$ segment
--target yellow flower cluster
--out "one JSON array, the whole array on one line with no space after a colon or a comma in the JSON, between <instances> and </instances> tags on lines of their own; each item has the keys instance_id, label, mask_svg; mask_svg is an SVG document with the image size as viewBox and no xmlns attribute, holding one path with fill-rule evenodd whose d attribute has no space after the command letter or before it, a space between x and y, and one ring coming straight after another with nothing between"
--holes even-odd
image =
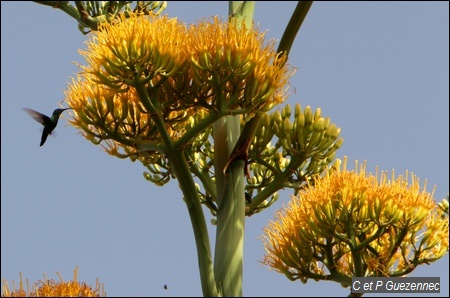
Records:
<instances>
[{"instance_id":1,"label":"yellow flower cluster","mask_svg":"<svg viewBox=\"0 0 450 298\"><path fill-rule=\"evenodd\" d=\"M190 49L191 47L190 61L193 65L194 76L193 74L194 83L199 86L212 85L211 90L215 91L214 84L224 93L219 96L226 100L223 104L229 108L239 107L249 109L246 111L259 110L269 110L273 105L284 101L284 90L278 90L287 83L287 79L291 75L284 66L287 59L286 55L276 54L273 42L262 48L264 34L258 32L233 19L228 23L221 23L216 17L213 23L201 22L196 25L192 25L189 31Z\"/></svg>"},{"instance_id":2,"label":"yellow flower cluster","mask_svg":"<svg viewBox=\"0 0 450 298\"><path fill-rule=\"evenodd\" d=\"M216 114L218 118L226 115L247 114L268 110L285 99L287 81L294 71L286 63L286 56L275 52L273 42L264 47L264 35L238 21L221 22L216 18L211 21L205 20L189 27L174 18L147 16L132 13L129 17L122 16L110 23L103 23L87 43L87 49L80 53L86 58L87 66L81 66L82 71L66 89L66 101L75 114L70 124L83 130L86 137L95 143L105 142L111 154L118 155L118 147L122 147L128 156L136 152L135 146L144 142L158 142L165 133L174 141L178 140L192 125L210 114Z\"/></svg>"},{"instance_id":3,"label":"yellow flower cluster","mask_svg":"<svg viewBox=\"0 0 450 298\"><path fill-rule=\"evenodd\" d=\"M95 289L85 283L81 283L77 281L78 267L74 270L74 277L72 281L65 282L59 273L57 273L61 281L48 280L45 276L45 280L40 280L34 285L32 290L29 289L28 280L27 281L27 290L25 290L22 279L22 275L20 275L20 284L19 289L16 290L13 282L13 289L10 289L7 282L3 280L2 292L1 297L104 297L107 296L97 280Z\"/></svg>"},{"instance_id":4,"label":"yellow flower cluster","mask_svg":"<svg viewBox=\"0 0 450 298\"><path fill-rule=\"evenodd\" d=\"M267 226L263 237L266 253L263 263L284 274L292 280L299 279L305 283L309 277L316 280L333 280L343 283L343 276L350 278L356 276L400 276L408 274L420 264L432 262L442 257L448 250L449 245L448 234L448 215L444 216L433 199L433 192L426 192L426 184L421 190L419 178L411 174L411 182L408 181L408 175L395 177L393 171L390 180L386 172L374 175L365 173L365 165L361 165L359 171L346 171L346 159L342 170L340 165L323 177L315 178L314 183L299 193L298 197L294 197L287 208L277 212L276 219Z\"/></svg>"}]
</instances>

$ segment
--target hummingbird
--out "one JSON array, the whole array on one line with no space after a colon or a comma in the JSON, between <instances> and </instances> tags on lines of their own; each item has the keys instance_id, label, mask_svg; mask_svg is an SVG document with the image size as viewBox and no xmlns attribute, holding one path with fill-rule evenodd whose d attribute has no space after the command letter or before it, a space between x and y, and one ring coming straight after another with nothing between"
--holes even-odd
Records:
<instances>
[{"instance_id":1,"label":"hummingbird","mask_svg":"<svg viewBox=\"0 0 450 298\"><path fill-rule=\"evenodd\" d=\"M49 134L51 134L57 125L60 116L62 112L66 110L72 108L56 109L54 110L52 115L53 116L49 117L34 110L27 108L22 108L25 112L29 114L32 118L43 125L44 127L41 139L40 146L42 146L45 142Z\"/></svg>"}]
</instances>

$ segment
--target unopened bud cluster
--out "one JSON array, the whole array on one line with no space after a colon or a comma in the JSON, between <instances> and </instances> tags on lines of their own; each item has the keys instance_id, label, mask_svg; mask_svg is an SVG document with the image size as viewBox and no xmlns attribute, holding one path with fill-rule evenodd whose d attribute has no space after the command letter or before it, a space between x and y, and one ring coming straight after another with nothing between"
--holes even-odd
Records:
<instances>
[{"instance_id":1,"label":"unopened bud cluster","mask_svg":"<svg viewBox=\"0 0 450 298\"><path fill-rule=\"evenodd\" d=\"M343 139L339 137L340 129L330 122L330 118L322 117L320 108L313 113L308 105L302 110L300 104L295 104L294 120L291 120L291 108L288 104L280 111L276 111L271 114L264 114L261 119L252 144L249 151L249 164L253 175L248 181L249 192L254 196L268 185L282 176L286 176L283 182L278 184L278 188L292 188L295 194L314 176L322 173L334 159L336 150L342 146ZM261 205L255 208L252 212L256 212L269 206L276 200L277 196L266 197ZM271 143L275 139L275 144Z\"/></svg>"}]
</instances>

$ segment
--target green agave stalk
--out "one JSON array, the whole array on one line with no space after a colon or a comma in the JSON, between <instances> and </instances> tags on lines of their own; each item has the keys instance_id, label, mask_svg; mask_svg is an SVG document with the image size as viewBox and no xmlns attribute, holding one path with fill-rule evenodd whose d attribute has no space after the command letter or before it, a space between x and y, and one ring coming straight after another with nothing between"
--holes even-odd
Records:
<instances>
[{"instance_id":1,"label":"green agave stalk","mask_svg":"<svg viewBox=\"0 0 450 298\"><path fill-rule=\"evenodd\" d=\"M217 199L217 224L214 267L215 275L223 296L242 296L242 284L243 262L245 219L245 181L244 172L246 165L246 161L241 159L232 161L226 169L227 163L232 153L241 132L240 115L223 117L216 122L213 129L215 159ZM248 27L252 25L254 6L254 2L230 1L229 8L229 15L238 19L244 19Z\"/></svg>"},{"instance_id":2,"label":"green agave stalk","mask_svg":"<svg viewBox=\"0 0 450 298\"><path fill-rule=\"evenodd\" d=\"M245 174L247 170L248 149L253 138L263 112L259 112L248 122L241 134L240 116L227 116L218 120L214 125L215 163L218 200L216 244L214 269L216 277L220 284L224 296L242 296L242 276L245 221ZM306 16L312 1L298 5L285 33L278 52L288 53L302 22ZM248 27L252 25L254 9L254 1L229 1L229 15L234 18L243 19ZM241 158L232 158L237 156L244 156Z\"/></svg>"}]
</instances>

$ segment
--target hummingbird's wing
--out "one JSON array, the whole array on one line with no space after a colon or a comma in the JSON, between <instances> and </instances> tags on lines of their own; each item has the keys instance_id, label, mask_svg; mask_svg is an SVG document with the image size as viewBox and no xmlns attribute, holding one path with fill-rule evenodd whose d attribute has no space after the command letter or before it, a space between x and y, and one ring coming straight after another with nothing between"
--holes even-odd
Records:
<instances>
[{"instance_id":1,"label":"hummingbird's wing","mask_svg":"<svg viewBox=\"0 0 450 298\"><path fill-rule=\"evenodd\" d=\"M45 126L48 125L49 122L51 122L51 119L47 116L36 111L28 108L22 108L25 112L29 114L33 119Z\"/></svg>"}]
</instances>

